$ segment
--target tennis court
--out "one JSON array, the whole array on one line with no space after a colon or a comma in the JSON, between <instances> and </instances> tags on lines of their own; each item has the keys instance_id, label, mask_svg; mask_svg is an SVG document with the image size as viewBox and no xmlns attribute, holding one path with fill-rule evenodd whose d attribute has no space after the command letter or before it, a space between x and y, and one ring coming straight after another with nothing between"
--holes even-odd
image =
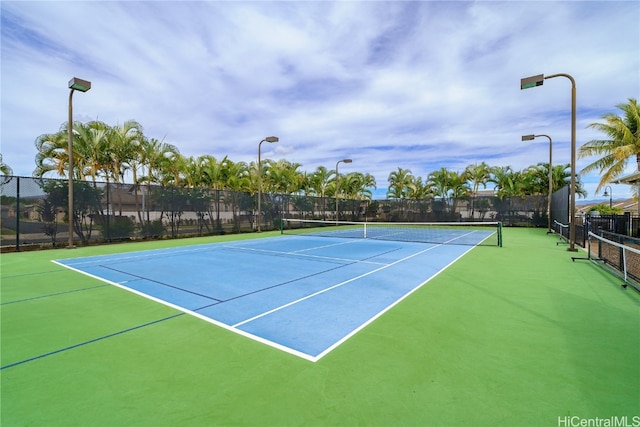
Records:
<instances>
[{"instance_id":1,"label":"tennis court","mask_svg":"<svg viewBox=\"0 0 640 427\"><path fill-rule=\"evenodd\" d=\"M599 418L634 424L640 405L640 294L592 262L570 260L585 253L571 253L544 229L504 229L504 248L383 241L368 242L364 250L347 250L361 241L265 233L110 245L75 249L1 254L0 310L2 349L0 356L1 420L2 426L173 426L177 425L308 426L555 426ZM324 345L309 350L286 341L286 334L272 335L237 324L297 298L287 292L271 293L261 280L285 289L288 277L325 290L348 279L352 282L306 300L304 304L261 317L260 327L299 329ZM389 299L382 306L353 310L361 318L350 327L341 329L331 341L323 339L335 308L348 303L359 306L370 297ZM189 289L171 294L184 296L168 302L169 297L136 286L155 281ZM210 273L201 273L205 263L214 264L219 257L221 264L213 272L216 282L232 279L231 287L199 288L197 282L211 283ZM203 309L202 297L224 300L215 316ZM392 295L387 289L368 292L386 280L405 289ZM392 265L358 280L351 280L399 260L396 271ZM221 310L226 303L240 304L244 308L230 311ZM114 276L100 279L87 275L108 272ZM154 259L141 271L142 255ZM428 270L436 260L448 268ZM431 250L403 261L420 248ZM325 276L324 284L304 278ZM83 274L61 264L89 270ZM336 295L330 305L323 299ZM402 249L384 253L396 245ZM141 272L144 279L130 277Z\"/></svg>"},{"instance_id":2,"label":"tennis court","mask_svg":"<svg viewBox=\"0 0 640 427\"><path fill-rule=\"evenodd\" d=\"M139 294L271 346L312 361L316 361L424 284L476 245L497 233L497 223L482 227L438 226L437 230L421 225L420 240L439 241L443 243L415 243L416 228L397 224L369 232L368 238L353 238L356 223L341 224L348 232L332 223L330 227L306 228L303 234L220 244L213 244L95 257L85 257L55 261L61 265ZM459 246L444 243L462 242ZM335 239L325 239L331 234Z\"/></svg>"}]
</instances>

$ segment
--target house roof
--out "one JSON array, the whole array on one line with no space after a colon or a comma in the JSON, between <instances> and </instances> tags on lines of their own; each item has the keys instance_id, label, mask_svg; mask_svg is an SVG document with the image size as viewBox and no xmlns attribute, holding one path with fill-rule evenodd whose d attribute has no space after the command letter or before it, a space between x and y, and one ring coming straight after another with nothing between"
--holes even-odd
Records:
<instances>
[{"instance_id":1,"label":"house roof","mask_svg":"<svg viewBox=\"0 0 640 427\"><path fill-rule=\"evenodd\" d=\"M613 200L612 207L616 207L621 208L625 212L630 212L636 214L638 211L638 201L633 198L621 200ZM608 202L595 202L591 203L581 204L575 207L578 213L586 213L591 207L604 204Z\"/></svg>"},{"instance_id":2,"label":"house roof","mask_svg":"<svg viewBox=\"0 0 640 427\"><path fill-rule=\"evenodd\" d=\"M640 183L640 171L636 171L636 172L618 179L614 181L611 181L615 184L629 184L631 185Z\"/></svg>"}]
</instances>

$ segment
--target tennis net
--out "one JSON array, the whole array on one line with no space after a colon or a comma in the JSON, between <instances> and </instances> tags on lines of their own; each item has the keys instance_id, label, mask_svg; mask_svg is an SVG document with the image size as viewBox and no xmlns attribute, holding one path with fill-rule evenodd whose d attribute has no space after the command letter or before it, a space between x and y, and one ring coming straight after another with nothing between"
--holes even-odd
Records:
<instances>
[{"instance_id":1,"label":"tennis net","mask_svg":"<svg viewBox=\"0 0 640 427\"><path fill-rule=\"evenodd\" d=\"M300 235L330 237L367 239L444 244L502 246L502 226L500 222L439 222L435 223L367 222L333 221L294 219L282 219L281 224L281 233L289 235Z\"/></svg>"},{"instance_id":2,"label":"tennis net","mask_svg":"<svg viewBox=\"0 0 640 427\"><path fill-rule=\"evenodd\" d=\"M624 279L625 285L630 284L635 288L640 291L640 239L607 232L601 231L599 235L589 231L588 257L589 259L606 267Z\"/></svg>"}]
</instances>

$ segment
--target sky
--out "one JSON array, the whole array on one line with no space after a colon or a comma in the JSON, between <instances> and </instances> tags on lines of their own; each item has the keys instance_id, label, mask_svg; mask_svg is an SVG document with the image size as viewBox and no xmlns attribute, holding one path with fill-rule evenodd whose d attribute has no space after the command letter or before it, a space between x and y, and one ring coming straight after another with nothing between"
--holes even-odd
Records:
<instances>
[{"instance_id":1,"label":"sky","mask_svg":"<svg viewBox=\"0 0 640 427\"><path fill-rule=\"evenodd\" d=\"M588 126L607 113L620 113L616 106L640 95L640 1L632 1L75 1L1 1L1 106L0 153L16 175L31 176L35 167L35 139L42 134L57 132L68 118L69 81L73 76L93 82L90 92L73 94L74 121L99 120L114 126L133 118L143 126L145 135L175 145L184 156L210 155L235 161L256 162L259 142L268 136L279 136L278 143L262 143L261 158L301 163L300 171L313 172L320 165L332 170L340 159L351 158L353 163L339 165L340 173L359 172L374 175L378 186L374 198L385 198L388 174L400 167L423 179L440 168L462 172L466 166L484 161L491 166L512 166L516 171L549 160L549 141L543 137L522 143L522 134L547 134L553 139L553 165L571 162L571 81L564 77L548 78L542 86L521 91L520 78L536 75L570 74L577 87L577 146L604 136ZM594 173L581 176L589 199L609 200L596 190L600 176ZM629 197L632 190L626 185L611 185L614 199ZM577 160L578 172L596 157ZM628 163L628 174L636 170L635 162Z\"/></svg>"}]
</instances>

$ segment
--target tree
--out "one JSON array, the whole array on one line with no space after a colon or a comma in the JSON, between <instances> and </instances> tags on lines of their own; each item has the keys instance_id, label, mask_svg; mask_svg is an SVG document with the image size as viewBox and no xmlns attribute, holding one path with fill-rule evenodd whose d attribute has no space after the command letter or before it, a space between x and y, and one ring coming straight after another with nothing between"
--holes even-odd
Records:
<instances>
[{"instance_id":1,"label":"tree","mask_svg":"<svg viewBox=\"0 0 640 427\"><path fill-rule=\"evenodd\" d=\"M630 98L627 104L620 104L615 106L622 111L624 115L620 116L613 113L607 113L602 116L603 122L591 123L589 127L596 129L605 134L606 138L588 141L579 148L578 154L580 158L591 156L601 156L599 158L582 169L581 174L599 170L601 177L596 192L622 174L629 159L635 157L637 168L640 172L640 116L636 99Z\"/></svg>"},{"instance_id":2,"label":"tree","mask_svg":"<svg viewBox=\"0 0 640 427\"><path fill-rule=\"evenodd\" d=\"M571 178L570 165L568 162L567 164L557 165L553 166L552 174L553 190L554 192L566 186L570 185ZM584 187L578 174L576 177L576 187L575 191L578 196L583 198L587 196L587 192ZM548 171L548 162L546 165Z\"/></svg>"},{"instance_id":3,"label":"tree","mask_svg":"<svg viewBox=\"0 0 640 427\"><path fill-rule=\"evenodd\" d=\"M248 192L250 188L251 184L249 173L249 166L244 162L233 162L230 160L225 161L225 174L226 180L225 187L232 191L229 193L235 231L239 230L239 221L240 205L242 200L241 192Z\"/></svg>"},{"instance_id":4,"label":"tree","mask_svg":"<svg viewBox=\"0 0 640 427\"><path fill-rule=\"evenodd\" d=\"M364 174L360 172L350 172L345 178L345 188L346 196L349 198L365 200L370 200L372 197L372 192L370 188L376 189L376 184L375 177L369 174Z\"/></svg>"},{"instance_id":5,"label":"tree","mask_svg":"<svg viewBox=\"0 0 640 427\"><path fill-rule=\"evenodd\" d=\"M472 195L471 203L472 219L475 215L475 204L480 185L486 189L486 185L491 176L491 168L486 162L481 162L483 163L470 165L466 167L463 173L464 178L471 183Z\"/></svg>"},{"instance_id":6,"label":"tree","mask_svg":"<svg viewBox=\"0 0 640 427\"><path fill-rule=\"evenodd\" d=\"M456 212L458 200L465 199L469 196L470 189L467 183L467 181L463 174L453 171L449 173L449 192L451 200L451 213L455 214Z\"/></svg>"},{"instance_id":7,"label":"tree","mask_svg":"<svg viewBox=\"0 0 640 427\"><path fill-rule=\"evenodd\" d=\"M262 168L263 174L263 190L266 183L266 193L272 193L279 194L282 202L282 213L288 211L288 196L300 192L304 183L304 176L299 169L301 164L297 163L293 163L283 159L277 161L271 160L266 160L266 166Z\"/></svg>"},{"instance_id":8,"label":"tree","mask_svg":"<svg viewBox=\"0 0 640 427\"><path fill-rule=\"evenodd\" d=\"M448 171L445 167L439 170L431 173L428 178L428 185L435 197L440 197L444 212L447 212L447 206L451 206L450 213L455 213L457 205L457 201L468 196L470 190L465 175L454 171Z\"/></svg>"},{"instance_id":9,"label":"tree","mask_svg":"<svg viewBox=\"0 0 640 427\"><path fill-rule=\"evenodd\" d=\"M403 169L399 167L396 171L391 172L388 177L388 182L389 184L387 194L387 198L396 199L405 199L410 191L414 186L414 178L410 169Z\"/></svg>"},{"instance_id":10,"label":"tree","mask_svg":"<svg viewBox=\"0 0 640 427\"><path fill-rule=\"evenodd\" d=\"M491 170L492 177L487 181L494 183L497 197L500 199L513 196L522 196L525 194L523 182L522 172L513 170L511 166L507 166L505 167L493 167Z\"/></svg>"},{"instance_id":11,"label":"tree","mask_svg":"<svg viewBox=\"0 0 640 427\"><path fill-rule=\"evenodd\" d=\"M153 183L163 183L163 166L167 161L167 159L179 153L178 149L173 145L158 140L153 138L149 139L141 138L140 143L139 151L141 167L146 167L146 175L143 174L139 179L140 183L147 182L147 193L143 195L146 211L146 222L143 228L146 234L147 230L152 234L156 234L161 227L153 225L150 220L150 203L154 196L151 185ZM160 226L162 222L162 212L158 223ZM158 198L162 193L158 192ZM158 230L151 230L156 227Z\"/></svg>"},{"instance_id":12,"label":"tree","mask_svg":"<svg viewBox=\"0 0 640 427\"><path fill-rule=\"evenodd\" d=\"M51 172L55 172L59 177L65 177L68 169L68 138L67 127L66 122L57 133L43 134L37 137L34 143L37 151L35 158L36 167L32 175L37 178L41 178Z\"/></svg>"},{"instance_id":13,"label":"tree","mask_svg":"<svg viewBox=\"0 0 640 427\"><path fill-rule=\"evenodd\" d=\"M214 156L208 155L200 156L198 161L202 172L202 176L203 180L202 185L215 191L216 207L216 228L218 233L222 233L222 226L220 216L220 192L224 189L225 181L225 169L228 159L226 155L220 162Z\"/></svg>"},{"instance_id":14,"label":"tree","mask_svg":"<svg viewBox=\"0 0 640 427\"><path fill-rule=\"evenodd\" d=\"M87 243L91 237L94 223L94 214L100 210L102 190L95 188L87 182L81 182L73 186L73 212L68 212L68 191L69 187L67 181L52 180L39 183L45 193L51 210L56 207L67 208L67 215L72 215L73 230L81 239L83 243Z\"/></svg>"},{"instance_id":15,"label":"tree","mask_svg":"<svg viewBox=\"0 0 640 427\"><path fill-rule=\"evenodd\" d=\"M7 175L13 175L13 171L12 168L3 161L2 155L0 152L0 174Z\"/></svg>"},{"instance_id":16,"label":"tree","mask_svg":"<svg viewBox=\"0 0 640 427\"><path fill-rule=\"evenodd\" d=\"M332 176L335 174L335 170L329 170L323 166L319 166L316 170L307 177L308 184L308 188L311 194L321 198L322 206L323 218L326 218L326 197L328 193Z\"/></svg>"},{"instance_id":17,"label":"tree","mask_svg":"<svg viewBox=\"0 0 640 427\"><path fill-rule=\"evenodd\" d=\"M110 130L109 126L103 122L97 121L93 121L85 124L78 122L74 123L73 159L75 172L74 173L75 177L79 179L84 179L89 176L94 183L96 182L98 177L102 176L108 183L114 180L113 167L111 148L108 137Z\"/></svg>"}]
</instances>

